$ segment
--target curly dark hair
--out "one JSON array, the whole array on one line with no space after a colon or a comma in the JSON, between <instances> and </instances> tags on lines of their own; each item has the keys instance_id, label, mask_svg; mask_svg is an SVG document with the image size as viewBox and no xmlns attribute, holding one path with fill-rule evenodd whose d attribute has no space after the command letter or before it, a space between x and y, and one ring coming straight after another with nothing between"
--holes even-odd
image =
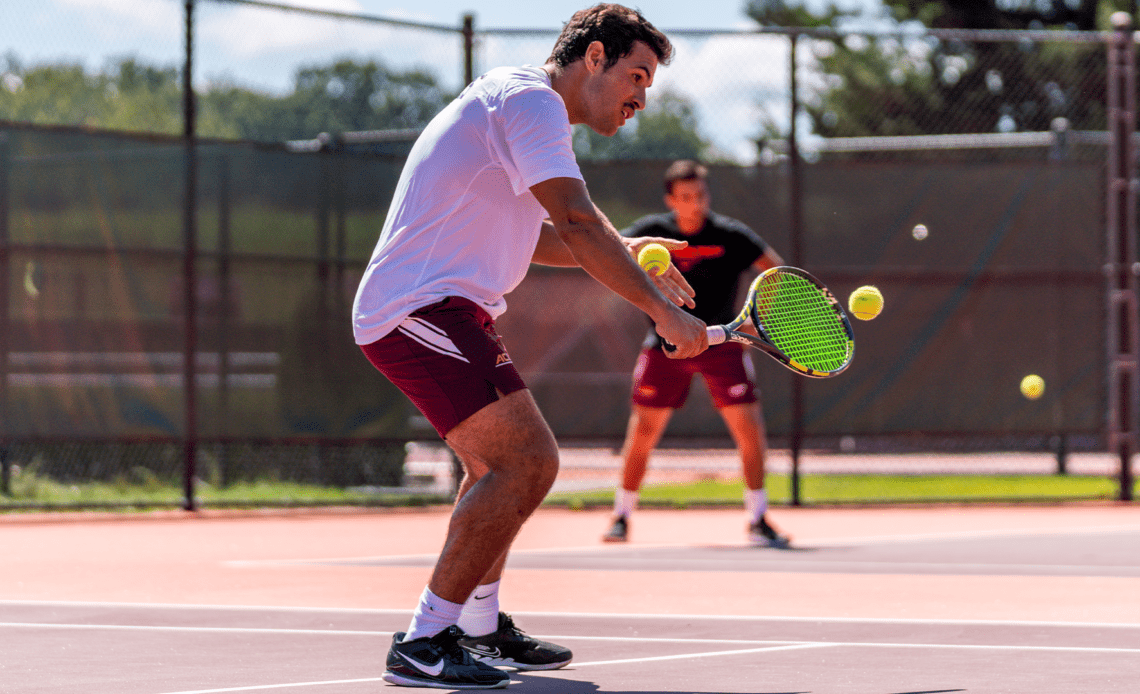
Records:
<instances>
[{"instance_id":1,"label":"curly dark hair","mask_svg":"<svg viewBox=\"0 0 1140 694\"><path fill-rule=\"evenodd\" d=\"M575 13L564 27L547 61L564 68L584 56L588 46L595 41L600 41L605 49L606 60L604 68L608 70L620 59L627 56L632 52L635 42L643 42L655 53L660 64L667 65L672 58L673 48L668 38L645 19L639 11L618 4L602 3Z\"/></svg>"}]
</instances>

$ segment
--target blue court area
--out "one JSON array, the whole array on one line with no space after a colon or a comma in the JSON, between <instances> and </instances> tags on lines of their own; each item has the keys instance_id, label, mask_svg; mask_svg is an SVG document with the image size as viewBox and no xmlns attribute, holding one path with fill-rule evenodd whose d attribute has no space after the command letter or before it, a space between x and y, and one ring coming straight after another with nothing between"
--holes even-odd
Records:
<instances>
[{"instance_id":1,"label":"blue court area","mask_svg":"<svg viewBox=\"0 0 1140 694\"><path fill-rule=\"evenodd\" d=\"M576 661L561 671L513 674L509 691L557 694L690 692L703 694L736 693L935 694L945 692L1135 692L1140 670L1140 625L964 621L735 618L691 616L654 617L586 614L516 614L531 633L564 643L575 651ZM331 694L416 690L389 686L380 680L383 656L393 631L404 629L409 614L393 611L225 608L65 603L8 603L0 604L0 635L4 644L3 691L18 694L80 692L91 694L220 694L224 692L297 692Z\"/></svg>"},{"instance_id":2,"label":"blue court area","mask_svg":"<svg viewBox=\"0 0 1140 694\"><path fill-rule=\"evenodd\" d=\"M1047 694L1134 694L1140 684L1140 624L1068 621L801 617L598 613L583 603L581 613L517 612L515 621L528 633L572 647L576 660L564 670L513 674L509 691L553 694L636 693L865 694L1018 693ZM393 632L407 628L410 610L207 606L113 602L9 601L0 602L0 691L9 694L217 694L233 692L295 692L299 694L353 694L418 690L389 686L381 680L384 657ZM649 593L657 589L653 577L683 571L694 577L692 591L703 591L700 576L729 571L755 581L755 591L765 591L766 576L791 572L810 580L816 575L910 576L913 583L956 576L1017 576L1038 581L1107 577L1119 582L1121 609L1134 611L1140 595L1140 528L1120 528L1084 533L993 533L964 536L812 543L785 552L726 545L585 547L519 551L509 567L515 571L613 572L616 581L635 571ZM425 554L336 560L292 561L280 567L337 565L347 572L422 565L431 561Z\"/></svg>"}]
</instances>

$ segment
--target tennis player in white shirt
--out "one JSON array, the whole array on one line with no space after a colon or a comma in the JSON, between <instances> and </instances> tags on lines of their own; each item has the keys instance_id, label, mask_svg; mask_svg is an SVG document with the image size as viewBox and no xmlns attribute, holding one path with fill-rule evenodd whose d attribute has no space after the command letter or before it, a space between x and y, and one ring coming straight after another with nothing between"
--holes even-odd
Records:
<instances>
[{"instance_id":1,"label":"tennis player in white shirt","mask_svg":"<svg viewBox=\"0 0 1140 694\"><path fill-rule=\"evenodd\" d=\"M670 41L634 10L615 4L601 4L576 13L564 28L546 65L494 69L472 83L426 127L409 154L378 242L358 289L353 310L354 336L369 360L412 400L461 460L465 471L443 548L407 631L394 635L383 678L396 685L460 689L503 688L511 679L495 665L527 670L563 668L573 657L568 649L527 636L499 609L498 588L507 554L518 530L546 496L559 470L557 443L496 332L494 320L506 310L505 297L524 277L531 263L580 267L652 318L662 338L677 346L674 357L692 357L707 348L705 324L678 307L693 304L692 290L676 270L651 279L633 260L639 246L654 241L680 249L685 243L655 238L623 239L591 201L571 147L571 124L584 124L609 137L643 108L657 68L673 56Z\"/></svg>"}]
</instances>

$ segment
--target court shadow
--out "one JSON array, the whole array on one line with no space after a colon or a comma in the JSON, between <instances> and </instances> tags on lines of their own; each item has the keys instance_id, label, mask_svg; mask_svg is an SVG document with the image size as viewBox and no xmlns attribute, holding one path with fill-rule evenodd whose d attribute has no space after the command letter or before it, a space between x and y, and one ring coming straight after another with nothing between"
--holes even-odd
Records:
<instances>
[{"instance_id":1,"label":"court shadow","mask_svg":"<svg viewBox=\"0 0 1140 694\"><path fill-rule=\"evenodd\" d=\"M779 554L788 553L807 553L816 552L823 548L817 547L808 547L794 546L780 547L770 547L746 545L709 545L704 547L705 549L746 553L750 554L760 552L770 552Z\"/></svg>"},{"instance_id":2,"label":"court shadow","mask_svg":"<svg viewBox=\"0 0 1140 694\"><path fill-rule=\"evenodd\" d=\"M638 689L624 689L601 688L597 683L563 679L549 674L532 674L521 672L511 672L512 681L525 682L527 693L562 694L732 694L719 690L662 690L654 688ZM754 692L754 694L810 694L810 692L765 692Z\"/></svg>"}]
</instances>

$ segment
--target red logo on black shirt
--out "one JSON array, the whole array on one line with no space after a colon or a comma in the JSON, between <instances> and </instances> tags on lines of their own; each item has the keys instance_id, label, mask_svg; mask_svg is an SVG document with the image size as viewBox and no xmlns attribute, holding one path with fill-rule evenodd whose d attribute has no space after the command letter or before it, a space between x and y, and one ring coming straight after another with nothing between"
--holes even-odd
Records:
<instances>
[{"instance_id":1,"label":"red logo on black shirt","mask_svg":"<svg viewBox=\"0 0 1140 694\"><path fill-rule=\"evenodd\" d=\"M722 257L726 251L723 246L694 246L690 245L682 249L676 250L672 250L671 253L674 263L682 273L688 272L693 266L702 261Z\"/></svg>"}]
</instances>

